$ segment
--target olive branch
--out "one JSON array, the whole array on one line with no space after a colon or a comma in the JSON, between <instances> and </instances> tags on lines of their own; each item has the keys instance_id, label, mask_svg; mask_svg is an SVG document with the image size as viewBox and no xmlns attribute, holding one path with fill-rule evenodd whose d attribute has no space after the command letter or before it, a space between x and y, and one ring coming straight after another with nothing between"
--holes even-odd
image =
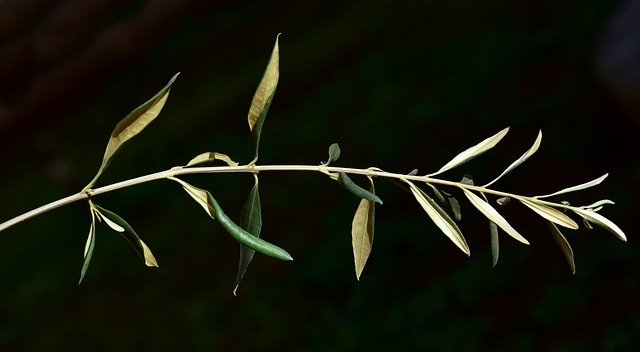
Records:
<instances>
[{"instance_id":1,"label":"olive branch","mask_svg":"<svg viewBox=\"0 0 640 352\"><path fill-rule=\"evenodd\" d=\"M83 263L78 284L82 282L88 269L95 246L96 220L123 236L131 245L146 266L157 267L157 261L149 248L127 222L117 214L98 205L94 199L98 195L143 183L163 179L175 182L235 239L240 243L239 266L233 291L234 295L256 251L281 260L291 261L292 257L287 251L261 238L262 217L258 173L280 171L310 171L325 174L361 200L356 210L351 231L356 276L358 281L370 255L374 237L375 205L384 203L375 191L374 179L387 179L412 195L439 229L465 254L470 255L470 248L457 224L461 219L459 202L453 195L441 188L459 189L473 206L489 220L493 266L497 263L499 255L498 228L519 242L530 244L498 211L489 201L488 196L494 196L498 205L505 206L512 200L519 202L544 219L567 260L574 274L575 270L573 251L559 227L575 230L580 227L567 213L576 215L587 229L592 229L594 224L608 230L625 242L627 237L618 226L599 213L604 205L615 204L612 200L604 199L585 206L573 206L566 202L554 202L547 199L571 192L579 191L600 184L608 175L545 195L531 196L518 195L490 188L495 182L530 158L539 148L542 138L541 130L531 147L492 181L482 186L475 185L471 177L467 175L459 182L436 178L440 174L459 166L493 148L506 136L509 127L461 152L435 172L418 176L417 169L407 174L387 172L375 167L365 169L338 167L332 164L339 159L341 151L337 143L330 146L328 160L317 165L257 165L262 128L279 80L279 55L278 36L265 71L254 95L248 114L248 122L255 146L255 158L247 164L241 165L225 154L216 152L205 152L192 159L185 165L96 188L95 184L122 146L139 133L158 116L166 102L177 74L153 97L135 109L117 124L110 137L100 166L94 178L78 193L47 204L0 224L0 232L23 221L69 203L84 200L88 203L91 216L91 222L83 256ZM244 205L238 223L232 220L209 191L194 186L181 179L181 175L208 173L251 173L255 182ZM360 175L368 178L369 186L363 189L348 176ZM428 195L420 185L428 186L433 196ZM224 165L211 166L216 162Z\"/></svg>"}]
</instances>

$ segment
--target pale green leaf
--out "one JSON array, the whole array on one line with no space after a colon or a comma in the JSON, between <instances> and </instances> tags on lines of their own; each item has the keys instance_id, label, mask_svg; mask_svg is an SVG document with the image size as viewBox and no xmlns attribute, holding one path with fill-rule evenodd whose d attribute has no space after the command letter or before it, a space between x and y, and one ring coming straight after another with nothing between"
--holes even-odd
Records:
<instances>
[{"instance_id":1,"label":"pale green leaf","mask_svg":"<svg viewBox=\"0 0 640 352\"><path fill-rule=\"evenodd\" d=\"M83 264L80 277L78 284L79 285L81 284L85 275L87 271L91 260L95 245L95 222L96 220L94 211L90 204L91 217L92 217L90 229L88 237L86 242L85 247L83 258Z\"/></svg>"},{"instance_id":2,"label":"pale green leaf","mask_svg":"<svg viewBox=\"0 0 640 352\"><path fill-rule=\"evenodd\" d=\"M606 199L602 200L601 200L589 205L585 206L582 206L579 208L595 210L593 209L598 208L599 208L604 205L611 204L609 205L615 204L613 201Z\"/></svg>"},{"instance_id":3,"label":"pale green leaf","mask_svg":"<svg viewBox=\"0 0 640 352\"><path fill-rule=\"evenodd\" d=\"M546 221L553 236L555 240L558 244L562 251L571 269L574 275L576 271L573 251L570 245L566 239L555 224L549 221Z\"/></svg>"},{"instance_id":4,"label":"pale green leaf","mask_svg":"<svg viewBox=\"0 0 640 352\"><path fill-rule=\"evenodd\" d=\"M93 179L83 190L83 192L92 187L109 164L114 156L121 146L140 132L158 116L162 109L168 97L170 89L175 80L179 74L179 72L171 78L167 85L146 102L135 109L116 125L115 129L112 132L105 151L101 165L97 173Z\"/></svg>"},{"instance_id":5,"label":"pale green leaf","mask_svg":"<svg viewBox=\"0 0 640 352\"><path fill-rule=\"evenodd\" d=\"M94 206L97 212L104 220L108 220L123 230L124 231L119 231L112 227L112 229L118 231L123 238L128 242L145 265L149 267L159 267L156 258L148 247L140 238L131 226L122 218L118 215L94 203Z\"/></svg>"},{"instance_id":6,"label":"pale green leaf","mask_svg":"<svg viewBox=\"0 0 640 352\"><path fill-rule=\"evenodd\" d=\"M579 225L572 219L562 212L546 205L540 204L530 200L524 199L519 199L520 202L531 209L539 215L544 218L554 223L574 230L579 228Z\"/></svg>"},{"instance_id":7,"label":"pale green leaf","mask_svg":"<svg viewBox=\"0 0 640 352\"><path fill-rule=\"evenodd\" d=\"M354 258L355 269L357 280L359 280L371 252L374 233L375 202L365 199L361 199L352 222L352 243ZM372 179L370 179L371 185L369 191L372 193L376 193Z\"/></svg>"},{"instance_id":8,"label":"pale green leaf","mask_svg":"<svg viewBox=\"0 0 640 352\"><path fill-rule=\"evenodd\" d=\"M468 255L470 255L470 250L460 230L453 219L431 198L423 192L423 191L408 180L402 180L409 185L412 193L418 202L429 216L445 235L451 239L462 251Z\"/></svg>"},{"instance_id":9,"label":"pale green leaf","mask_svg":"<svg viewBox=\"0 0 640 352\"><path fill-rule=\"evenodd\" d=\"M376 195L357 185L348 177L346 173L339 173L338 175L337 182L354 195L360 198L366 199L372 201L382 204L382 200Z\"/></svg>"},{"instance_id":10,"label":"pale green leaf","mask_svg":"<svg viewBox=\"0 0 640 352\"><path fill-rule=\"evenodd\" d=\"M488 202L486 202L476 195L467 189L461 188L471 203L491 221L492 221L507 233L515 239L525 244L529 244L529 242L516 231Z\"/></svg>"},{"instance_id":11,"label":"pale green leaf","mask_svg":"<svg viewBox=\"0 0 640 352\"><path fill-rule=\"evenodd\" d=\"M490 233L490 238L492 257L492 268L495 267L498 261L499 257L499 243L498 228L496 224L492 221L489 221Z\"/></svg>"},{"instance_id":12,"label":"pale green leaf","mask_svg":"<svg viewBox=\"0 0 640 352\"><path fill-rule=\"evenodd\" d=\"M231 159L228 155L222 153L212 152L207 152L200 154L188 162L187 167L211 163L217 160L223 161L229 166L238 166L239 164Z\"/></svg>"},{"instance_id":13,"label":"pale green leaf","mask_svg":"<svg viewBox=\"0 0 640 352\"><path fill-rule=\"evenodd\" d=\"M537 137L533 144L520 158L515 161L495 179L482 187L487 187L494 183L506 174L514 169L523 163L535 153L538 149L541 143L542 137L542 132L540 129Z\"/></svg>"},{"instance_id":14,"label":"pale green leaf","mask_svg":"<svg viewBox=\"0 0 640 352\"><path fill-rule=\"evenodd\" d=\"M239 225L245 230L255 236L259 238L262 226L262 218L261 205L259 193L259 184L257 175L254 174L255 184L250 192L242 210L241 217ZM233 294L237 296L237 290L243 278L246 271L254 256L255 252L254 250L240 243L239 266L234 287Z\"/></svg>"},{"instance_id":15,"label":"pale green leaf","mask_svg":"<svg viewBox=\"0 0 640 352\"><path fill-rule=\"evenodd\" d=\"M444 172L462 164L478 156L492 148L507 134L509 128L507 127L491 137L486 139L474 146L464 151L459 154L446 164L439 170L435 173L428 175L433 176Z\"/></svg>"},{"instance_id":16,"label":"pale green leaf","mask_svg":"<svg viewBox=\"0 0 640 352\"><path fill-rule=\"evenodd\" d=\"M278 42L279 34L278 34L270 59L260 82L252 100L248 115L248 119L249 127L255 143L255 159L249 164L254 164L258 158L258 152L262 127L267 113L275 93L279 78L279 47Z\"/></svg>"},{"instance_id":17,"label":"pale green leaf","mask_svg":"<svg viewBox=\"0 0 640 352\"><path fill-rule=\"evenodd\" d=\"M551 194L539 196L534 197L536 198L543 198L550 197L562 194L581 190L598 185L599 184L608 176L608 173L603 175L598 178L588 182L574 186L566 188L557 192Z\"/></svg>"},{"instance_id":18,"label":"pale green leaf","mask_svg":"<svg viewBox=\"0 0 640 352\"><path fill-rule=\"evenodd\" d=\"M570 207L570 209L583 218L609 231L625 242L627 241L626 237L624 233L617 225L598 213L592 210Z\"/></svg>"},{"instance_id":19,"label":"pale green leaf","mask_svg":"<svg viewBox=\"0 0 640 352\"><path fill-rule=\"evenodd\" d=\"M329 157L327 161L326 162L322 162L323 165L328 166L333 162L338 160L340 156L341 152L341 150L338 144L334 143L329 147L328 151Z\"/></svg>"}]
</instances>

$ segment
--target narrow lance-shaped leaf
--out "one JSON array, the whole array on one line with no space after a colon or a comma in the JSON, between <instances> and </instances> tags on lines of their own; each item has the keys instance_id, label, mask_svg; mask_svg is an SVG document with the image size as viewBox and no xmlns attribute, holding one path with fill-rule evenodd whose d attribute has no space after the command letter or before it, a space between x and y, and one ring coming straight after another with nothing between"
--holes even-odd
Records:
<instances>
[{"instance_id":1,"label":"narrow lance-shaped leaf","mask_svg":"<svg viewBox=\"0 0 640 352\"><path fill-rule=\"evenodd\" d=\"M470 250L460 230L453 219L432 199L413 183L407 180L402 180L409 185L412 193L418 202L429 216L445 235L451 239L465 254L470 255Z\"/></svg>"},{"instance_id":2,"label":"narrow lance-shaped leaf","mask_svg":"<svg viewBox=\"0 0 640 352\"><path fill-rule=\"evenodd\" d=\"M250 109L248 115L248 119L249 127L255 143L255 155L254 160L249 164L254 164L257 160L261 133L263 124L267 113L275 93L279 78L279 49L278 42L279 34L278 34L270 59L256 91L253 97Z\"/></svg>"},{"instance_id":3,"label":"narrow lance-shaped leaf","mask_svg":"<svg viewBox=\"0 0 640 352\"><path fill-rule=\"evenodd\" d=\"M481 212L491 221L495 223L508 234L517 240L525 244L529 244L529 242L516 231L492 206L470 191L466 189L461 187L465 195L474 206Z\"/></svg>"},{"instance_id":4,"label":"narrow lance-shaped leaf","mask_svg":"<svg viewBox=\"0 0 640 352\"><path fill-rule=\"evenodd\" d=\"M557 192L551 194L539 196L534 197L536 198L545 198L554 196L566 193L582 190L591 187L595 186L601 183L608 175L608 173L603 175L598 178L588 182L574 186L566 188Z\"/></svg>"},{"instance_id":5,"label":"narrow lance-shaped leaf","mask_svg":"<svg viewBox=\"0 0 640 352\"><path fill-rule=\"evenodd\" d=\"M118 215L94 203L94 206L98 212L98 213L104 220L108 220L116 225L124 231L119 231L113 227L112 228L120 233L121 236L128 242L145 265L149 267L158 267L157 261L150 249L140 238L131 226L122 218Z\"/></svg>"},{"instance_id":6,"label":"narrow lance-shaped leaf","mask_svg":"<svg viewBox=\"0 0 640 352\"><path fill-rule=\"evenodd\" d=\"M353 219L352 224L352 243L354 258L355 269L357 280L359 280L371 252L374 235L375 202L363 198L360 202ZM375 188L372 178L369 178L371 185L369 191L375 194Z\"/></svg>"},{"instance_id":7,"label":"narrow lance-shaped leaf","mask_svg":"<svg viewBox=\"0 0 640 352\"><path fill-rule=\"evenodd\" d=\"M222 153L212 152L206 152L201 154L200 154L189 161L186 167L188 167L205 164L215 162L213 161L219 160L224 162L230 166L238 166L238 163L234 161L227 155Z\"/></svg>"},{"instance_id":8,"label":"narrow lance-shaped leaf","mask_svg":"<svg viewBox=\"0 0 640 352\"><path fill-rule=\"evenodd\" d=\"M167 85L146 102L135 109L116 125L115 129L112 132L103 157L102 163L97 173L93 179L88 185L84 187L83 192L92 187L109 164L114 156L121 146L140 132L158 116L162 109L168 97L170 89L175 80L179 74L179 72L171 78Z\"/></svg>"},{"instance_id":9,"label":"narrow lance-shaped leaf","mask_svg":"<svg viewBox=\"0 0 640 352\"><path fill-rule=\"evenodd\" d=\"M579 228L579 225L572 219L562 212L555 209L546 205L537 203L533 201L525 199L519 199L519 201L545 219L554 223L574 230Z\"/></svg>"},{"instance_id":10,"label":"narrow lance-shaped leaf","mask_svg":"<svg viewBox=\"0 0 640 352\"><path fill-rule=\"evenodd\" d=\"M344 173L339 173L338 175L337 182L354 195L358 197L382 204L382 200L375 194L361 187L356 184Z\"/></svg>"},{"instance_id":11,"label":"narrow lance-shaped leaf","mask_svg":"<svg viewBox=\"0 0 640 352\"><path fill-rule=\"evenodd\" d=\"M262 226L262 220L261 205L259 193L259 183L257 175L254 174L255 183L248 196L241 213L240 225L244 230L259 238ZM234 287L233 294L236 295L238 287L248 267L254 256L255 252L254 250L240 243L239 266Z\"/></svg>"},{"instance_id":12,"label":"narrow lance-shaped leaf","mask_svg":"<svg viewBox=\"0 0 640 352\"><path fill-rule=\"evenodd\" d=\"M614 223L609 220L603 216L591 210L578 208L574 207L568 207L573 211L580 216L585 219L592 223L596 224L609 231L625 242L627 241L626 237L622 230Z\"/></svg>"},{"instance_id":13,"label":"narrow lance-shaped leaf","mask_svg":"<svg viewBox=\"0 0 640 352\"><path fill-rule=\"evenodd\" d=\"M289 261L293 260L290 254L283 249L259 238L251 234L232 221L224 212L217 202L209 192L193 186L180 179L173 177L166 177L169 179L179 183L192 198L203 207L209 216L217 220L224 229L235 239L240 243L261 253L282 260Z\"/></svg>"},{"instance_id":14,"label":"narrow lance-shaped leaf","mask_svg":"<svg viewBox=\"0 0 640 352\"><path fill-rule=\"evenodd\" d=\"M333 162L338 160L340 156L341 152L339 145L336 143L334 143L329 147L328 151L329 157L327 161L328 162L322 162L323 165L328 166Z\"/></svg>"},{"instance_id":15,"label":"narrow lance-shaped leaf","mask_svg":"<svg viewBox=\"0 0 640 352\"><path fill-rule=\"evenodd\" d=\"M85 247L83 258L83 264L78 285L82 283L84 277L87 271L91 260L95 245L95 219L96 221L94 210L90 201L91 223L89 234L86 242Z\"/></svg>"},{"instance_id":16,"label":"narrow lance-shaped leaf","mask_svg":"<svg viewBox=\"0 0 640 352\"><path fill-rule=\"evenodd\" d=\"M574 275L576 271L573 251L570 245L566 239L555 224L547 220L548 225L551 233L555 240L558 244L562 251L571 269Z\"/></svg>"},{"instance_id":17,"label":"narrow lance-shaped leaf","mask_svg":"<svg viewBox=\"0 0 640 352\"><path fill-rule=\"evenodd\" d=\"M459 154L441 168L441 169L434 173L427 176L434 176L444 172L462 164L480 155L494 147L508 132L509 128L507 127L491 137L486 139L474 146L466 150Z\"/></svg>"},{"instance_id":18,"label":"narrow lance-shaped leaf","mask_svg":"<svg viewBox=\"0 0 640 352\"><path fill-rule=\"evenodd\" d=\"M497 225L493 221L489 221L491 244L492 260L492 268L495 267L498 261L499 257L499 240L498 229Z\"/></svg>"},{"instance_id":19,"label":"narrow lance-shaped leaf","mask_svg":"<svg viewBox=\"0 0 640 352\"><path fill-rule=\"evenodd\" d=\"M540 129L537 137L533 144L520 158L515 161L504 171L496 178L484 186L485 187L489 186L498 180L506 174L514 169L523 163L537 151L541 143L542 136L542 132Z\"/></svg>"}]
</instances>

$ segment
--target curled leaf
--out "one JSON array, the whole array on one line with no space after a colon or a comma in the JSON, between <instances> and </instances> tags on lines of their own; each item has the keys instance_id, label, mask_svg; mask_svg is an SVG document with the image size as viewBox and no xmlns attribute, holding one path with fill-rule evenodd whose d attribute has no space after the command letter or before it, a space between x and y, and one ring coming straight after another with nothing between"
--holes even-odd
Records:
<instances>
[{"instance_id":1,"label":"curled leaf","mask_svg":"<svg viewBox=\"0 0 640 352\"><path fill-rule=\"evenodd\" d=\"M255 143L255 159L249 164L254 164L258 158L258 153L261 131L267 113L275 93L279 78L279 48L278 43L279 33L278 35L267 66L261 80L253 97L250 109L249 108L248 119L249 127Z\"/></svg>"},{"instance_id":2,"label":"curled leaf","mask_svg":"<svg viewBox=\"0 0 640 352\"><path fill-rule=\"evenodd\" d=\"M428 176L433 176L444 172L462 164L480 155L494 147L508 132L509 128L507 127L496 134L486 139L474 146L467 149L459 154L441 168L441 169L434 173Z\"/></svg>"},{"instance_id":3,"label":"curled leaf","mask_svg":"<svg viewBox=\"0 0 640 352\"><path fill-rule=\"evenodd\" d=\"M238 166L238 163L232 160L228 155L220 153L214 152L206 152L201 154L200 154L188 162L187 167L211 163L217 160L224 161L227 165L232 166Z\"/></svg>"},{"instance_id":4,"label":"curled leaf","mask_svg":"<svg viewBox=\"0 0 640 352\"><path fill-rule=\"evenodd\" d=\"M259 238L262 226L262 216L259 192L259 183L257 175L254 174L255 183L248 196L241 213L240 225L244 230ZM233 294L236 295L240 283L248 267L254 256L255 252L254 250L240 243L239 266L234 287Z\"/></svg>"},{"instance_id":5,"label":"curled leaf","mask_svg":"<svg viewBox=\"0 0 640 352\"><path fill-rule=\"evenodd\" d=\"M537 198L545 198L554 196L566 193L577 191L598 185L599 184L608 176L608 173L607 173L591 181L581 184L563 189L554 193L546 195L538 196L534 197Z\"/></svg>"},{"instance_id":6,"label":"curled leaf","mask_svg":"<svg viewBox=\"0 0 640 352\"><path fill-rule=\"evenodd\" d=\"M519 199L521 203L531 209L539 215L547 220L559 225L572 229L578 229L579 227L577 223L572 219L562 212L555 209L546 205L537 203L533 201L525 199Z\"/></svg>"},{"instance_id":7,"label":"curled leaf","mask_svg":"<svg viewBox=\"0 0 640 352\"><path fill-rule=\"evenodd\" d=\"M366 263L371 252L374 233L375 202L365 199L361 199L352 222L352 243L354 258L355 269L357 280L359 280ZM373 181L370 177L371 186L369 190L371 193L375 193Z\"/></svg>"},{"instance_id":8,"label":"curled leaf","mask_svg":"<svg viewBox=\"0 0 640 352\"><path fill-rule=\"evenodd\" d=\"M517 240L525 244L529 244L529 242L516 231L492 206L470 191L464 188L461 188L471 203L491 221L495 223L508 234Z\"/></svg>"},{"instance_id":9,"label":"curled leaf","mask_svg":"<svg viewBox=\"0 0 640 352\"><path fill-rule=\"evenodd\" d=\"M103 219L107 220L121 228L124 231L119 231L112 227L112 229L118 231L123 238L128 242L145 265L149 267L158 267L157 261L153 254L146 244L141 239L131 226L122 218L118 215L94 203L94 206L98 213Z\"/></svg>"},{"instance_id":10,"label":"curled leaf","mask_svg":"<svg viewBox=\"0 0 640 352\"><path fill-rule=\"evenodd\" d=\"M259 238L255 236L243 229L231 220L224 212L217 202L209 192L193 186L180 179L173 177L168 177L168 179L178 182L193 199L202 206L210 217L217 220L224 229L235 239L240 243L256 251L281 260L289 261L293 260L290 254L283 249Z\"/></svg>"},{"instance_id":11,"label":"curled leaf","mask_svg":"<svg viewBox=\"0 0 640 352\"><path fill-rule=\"evenodd\" d=\"M548 225L551 233L555 240L558 244L562 251L571 269L574 275L576 271L573 251L570 245L566 239L555 224L547 220Z\"/></svg>"},{"instance_id":12,"label":"curled leaf","mask_svg":"<svg viewBox=\"0 0 640 352\"><path fill-rule=\"evenodd\" d=\"M503 206L509 205L511 197L505 196L507 197L502 197L497 199L496 201L498 205Z\"/></svg>"},{"instance_id":13,"label":"curled leaf","mask_svg":"<svg viewBox=\"0 0 640 352\"><path fill-rule=\"evenodd\" d=\"M382 200L376 195L359 186L352 181L345 173L339 173L338 175L337 182L354 195L358 197L382 204Z\"/></svg>"},{"instance_id":14,"label":"curled leaf","mask_svg":"<svg viewBox=\"0 0 640 352\"><path fill-rule=\"evenodd\" d=\"M407 180L402 180L410 185L410 190L418 202L429 216L445 235L451 239L465 254L470 255L470 250L460 230L453 219L432 199L419 188L411 182Z\"/></svg>"},{"instance_id":15,"label":"curled leaf","mask_svg":"<svg viewBox=\"0 0 640 352\"><path fill-rule=\"evenodd\" d=\"M503 176L518 166L523 163L537 151L541 143L542 136L542 132L540 129L537 137L533 144L520 158L515 161L505 170L500 175L490 182L483 187L489 186L498 180Z\"/></svg>"},{"instance_id":16,"label":"curled leaf","mask_svg":"<svg viewBox=\"0 0 640 352\"><path fill-rule=\"evenodd\" d=\"M627 241L625 234L623 232L617 225L598 213L594 211L588 209L584 209L572 207L570 209L583 218L587 220L592 223L596 224L609 231L625 242Z\"/></svg>"},{"instance_id":17,"label":"curled leaf","mask_svg":"<svg viewBox=\"0 0 640 352\"><path fill-rule=\"evenodd\" d=\"M103 157L102 163L97 173L89 184L85 186L82 192L86 191L92 187L109 164L114 156L121 146L140 132L158 116L162 109L168 97L170 89L175 80L179 74L179 72L171 78L167 85L146 102L135 109L116 125L115 129L112 132Z\"/></svg>"}]
</instances>

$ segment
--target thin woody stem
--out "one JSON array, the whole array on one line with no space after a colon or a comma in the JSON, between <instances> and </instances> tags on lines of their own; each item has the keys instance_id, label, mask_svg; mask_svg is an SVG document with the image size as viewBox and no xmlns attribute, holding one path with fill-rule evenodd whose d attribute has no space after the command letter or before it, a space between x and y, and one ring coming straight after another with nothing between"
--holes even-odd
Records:
<instances>
[{"instance_id":1,"label":"thin woody stem","mask_svg":"<svg viewBox=\"0 0 640 352\"><path fill-rule=\"evenodd\" d=\"M520 199L525 197L489 189L482 187L469 185L456 182L421 176L410 175L387 172L374 168L363 169L317 165L247 165L243 166L224 166L204 167L174 168L115 183L94 189L90 189L85 192L74 194L34 209L0 224L0 232L16 224L41 214L71 203L87 199L93 196L136 185L169 177L190 174L225 173L254 173L276 171L307 171L327 173L338 173L357 174L366 176L399 179L464 188L469 190ZM550 203L548 205L559 206L561 204Z\"/></svg>"}]
</instances>

